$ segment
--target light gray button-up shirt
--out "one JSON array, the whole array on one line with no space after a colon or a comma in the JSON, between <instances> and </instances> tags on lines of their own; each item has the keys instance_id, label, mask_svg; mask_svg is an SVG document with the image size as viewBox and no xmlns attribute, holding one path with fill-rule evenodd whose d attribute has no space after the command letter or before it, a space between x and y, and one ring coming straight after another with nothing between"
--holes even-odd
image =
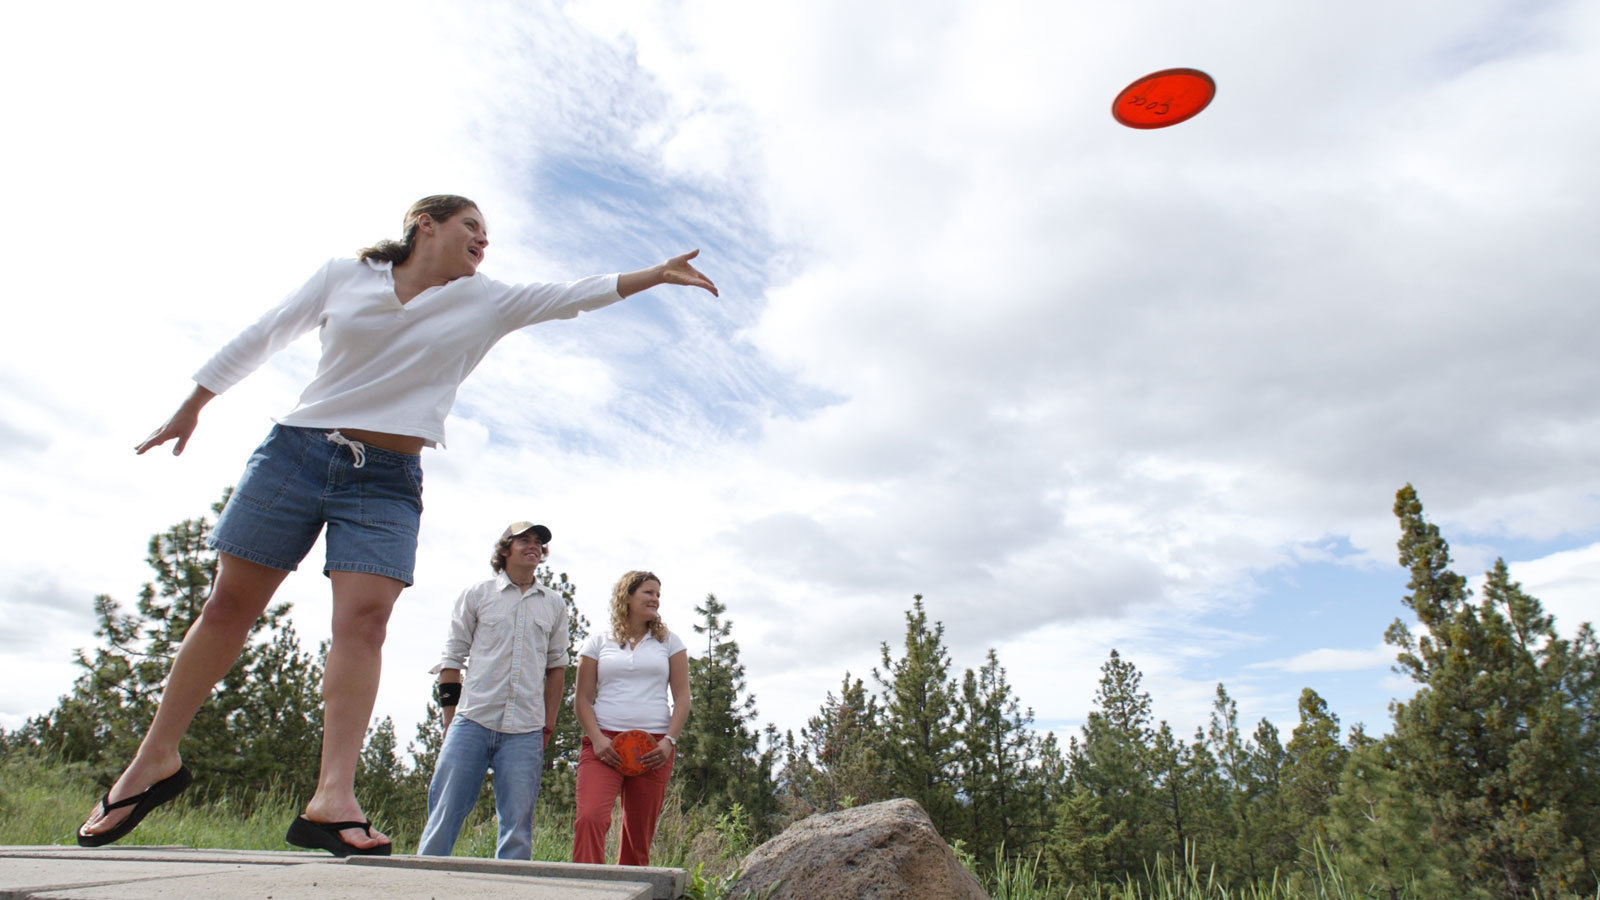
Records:
<instances>
[{"instance_id":1,"label":"light gray button-up shirt","mask_svg":"<svg viewBox=\"0 0 1600 900\"><path fill-rule=\"evenodd\" d=\"M524 593L503 572L462 592L452 614L450 630L440 662L431 671L436 674L447 667L464 670L463 695L455 713L496 732L523 733L540 730L545 724L544 689L546 669L568 666L569 627L566 606L560 595L537 584Z\"/></svg>"}]
</instances>

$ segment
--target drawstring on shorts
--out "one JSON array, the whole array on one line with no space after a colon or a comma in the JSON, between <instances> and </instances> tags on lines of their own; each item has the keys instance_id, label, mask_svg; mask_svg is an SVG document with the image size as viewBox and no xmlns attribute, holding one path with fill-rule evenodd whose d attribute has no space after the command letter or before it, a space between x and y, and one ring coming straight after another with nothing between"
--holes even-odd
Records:
<instances>
[{"instance_id":1,"label":"drawstring on shorts","mask_svg":"<svg viewBox=\"0 0 1600 900\"><path fill-rule=\"evenodd\" d=\"M366 461L365 446L362 442L350 440L337 430L325 434L326 440L349 448L354 459L353 468L360 469L364 467Z\"/></svg>"}]
</instances>

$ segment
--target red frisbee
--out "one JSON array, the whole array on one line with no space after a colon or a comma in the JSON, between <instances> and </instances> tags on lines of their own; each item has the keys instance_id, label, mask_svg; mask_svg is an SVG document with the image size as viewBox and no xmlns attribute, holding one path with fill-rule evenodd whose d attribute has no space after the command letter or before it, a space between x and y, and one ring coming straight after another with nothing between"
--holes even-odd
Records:
<instances>
[{"instance_id":1,"label":"red frisbee","mask_svg":"<svg viewBox=\"0 0 1600 900\"><path fill-rule=\"evenodd\" d=\"M1185 121L1201 112L1212 100L1216 92L1215 81L1207 73L1191 68L1172 68L1155 72L1136 80L1118 94L1112 105L1112 114L1119 123L1135 129L1152 129L1166 127Z\"/></svg>"},{"instance_id":2,"label":"red frisbee","mask_svg":"<svg viewBox=\"0 0 1600 900\"><path fill-rule=\"evenodd\" d=\"M656 742L651 735L641 730L631 730L618 733L612 740L612 746L620 758L620 762L616 767L617 771L626 776L640 775L647 771L642 761L642 756L657 746Z\"/></svg>"}]
</instances>

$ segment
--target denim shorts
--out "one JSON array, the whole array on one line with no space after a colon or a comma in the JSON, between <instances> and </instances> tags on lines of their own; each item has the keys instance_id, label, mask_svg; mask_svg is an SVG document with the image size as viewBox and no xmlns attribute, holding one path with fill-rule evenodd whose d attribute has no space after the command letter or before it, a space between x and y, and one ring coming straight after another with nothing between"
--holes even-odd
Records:
<instances>
[{"instance_id":1,"label":"denim shorts","mask_svg":"<svg viewBox=\"0 0 1600 900\"><path fill-rule=\"evenodd\" d=\"M334 442L328 429L276 425L252 455L213 532L210 543L218 551L280 570L293 571L309 552L323 528L327 527L325 574L333 571L368 572L412 584L421 513L422 474L419 457L374 447Z\"/></svg>"}]
</instances>

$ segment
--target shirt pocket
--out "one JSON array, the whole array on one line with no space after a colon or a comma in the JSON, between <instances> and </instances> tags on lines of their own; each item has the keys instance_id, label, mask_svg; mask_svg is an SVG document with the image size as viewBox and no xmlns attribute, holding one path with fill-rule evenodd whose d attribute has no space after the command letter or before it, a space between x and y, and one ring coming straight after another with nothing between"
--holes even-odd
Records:
<instances>
[{"instance_id":1,"label":"shirt pocket","mask_svg":"<svg viewBox=\"0 0 1600 900\"><path fill-rule=\"evenodd\" d=\"M507 642L514 624L514 612L502 607L485 610L480 614L474 637L474 645L481 650L495 650L504 646Z\"/></svg>"},{"instance_id":2,"label":"shirt pocket","mask_svg":"<svg viewBox=\"0 0 1600 900\"><path fill-rule=\"evenodd\" d=\"M537 655L539 659L544 660L548 658L549 643L557 620L546 611L537 614L530 612L528 619L527 637L529 644L529 649Z\"/></svg>"}]
</instances>

